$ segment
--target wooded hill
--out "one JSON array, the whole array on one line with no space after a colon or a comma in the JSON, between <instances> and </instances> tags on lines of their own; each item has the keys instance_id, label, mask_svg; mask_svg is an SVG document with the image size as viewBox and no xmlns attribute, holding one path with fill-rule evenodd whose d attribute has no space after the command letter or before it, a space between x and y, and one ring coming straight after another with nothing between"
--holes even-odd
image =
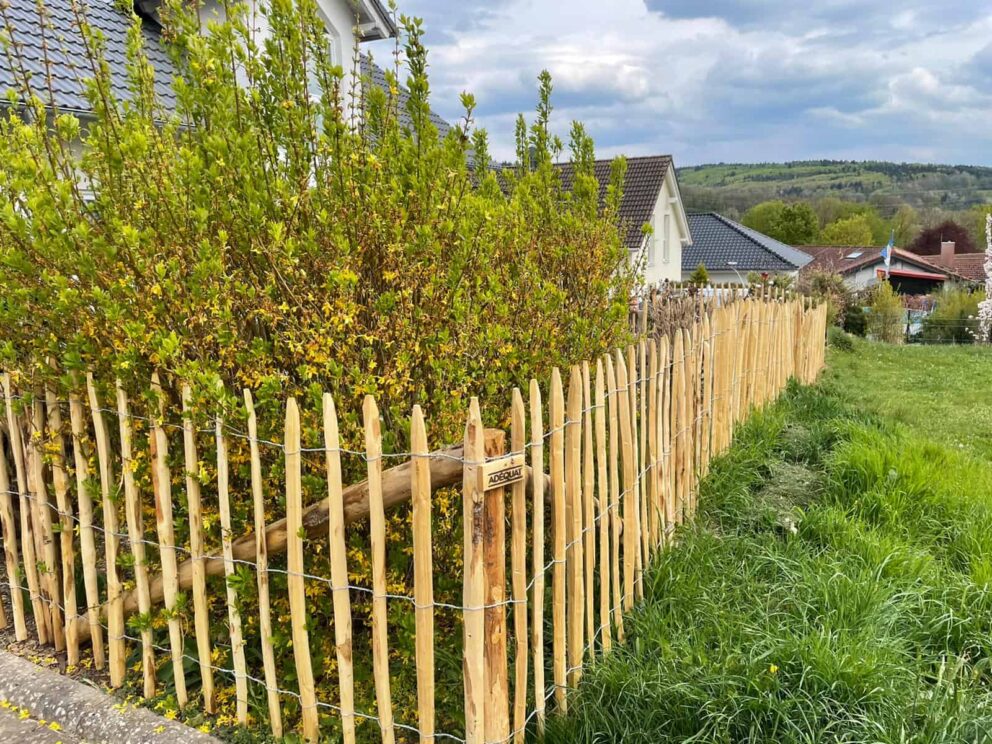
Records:
<instances>
[{"instance_id":1,"label":"wooded hill","mask_svg":"<svg viewBox=\"0 0 992 744\"><path fill-rule=\"evenodd\" d=\"M863 162L820 160L782 163L736 164L710 164L679 169L679 182L687 208L741 214L754 205L770 199L811 200L831 196L851 201L872 202L884 216L891 216L902 205L907 204L919 210L965 210L977 205L992 202L992 167L935 165L871 161Z\"/></svg>"}]
</instances>

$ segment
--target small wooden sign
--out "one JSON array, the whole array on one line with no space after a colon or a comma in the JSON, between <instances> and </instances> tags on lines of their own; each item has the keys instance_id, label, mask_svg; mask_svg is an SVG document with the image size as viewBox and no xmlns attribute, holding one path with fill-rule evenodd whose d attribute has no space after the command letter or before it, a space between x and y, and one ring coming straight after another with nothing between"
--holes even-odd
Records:
<instances>
[{"instance_id":1,"label":"small wooden sign","mask_svg":"<svg viewBox=\"0 0 992 744\"><path fill-rule=\"evenodd\" d=\"M479 468L479 490L486 491L511 484L523 479L525 474L526 457L522 454L517 454L504 457L487 462Z\"/></svg>"}]
</instances>

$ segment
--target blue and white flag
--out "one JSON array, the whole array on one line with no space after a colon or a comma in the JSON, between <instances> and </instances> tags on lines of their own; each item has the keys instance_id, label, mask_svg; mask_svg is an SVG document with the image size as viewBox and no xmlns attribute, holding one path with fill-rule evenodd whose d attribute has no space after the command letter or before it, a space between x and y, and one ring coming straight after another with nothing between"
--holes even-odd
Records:
<instances>
[{"instance_id":1,"label":"blue and white flag","mask_svg":"<svg viewBox=\"0 0 992 744\"><path fill-rule=\"evenodd\" d=\"M889 277L892 254L894 247L894 228L891 233L889 242L882 251L882 256L886 269L886 277Z\"/></svg>"}]
</instances>

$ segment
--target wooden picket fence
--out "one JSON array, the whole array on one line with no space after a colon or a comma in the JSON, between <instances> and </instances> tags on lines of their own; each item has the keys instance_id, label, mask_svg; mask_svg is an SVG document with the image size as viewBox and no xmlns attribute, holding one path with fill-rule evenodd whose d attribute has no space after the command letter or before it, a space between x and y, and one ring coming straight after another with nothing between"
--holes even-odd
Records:
<instances>
[{"instance_id":1,"label":"wooden picket fence","mask_svg":"<svg viewBox=\"0 0 992 744\"><path fill-rule=\"evenodd\" d=\"M2 376L7 418L0 430L0 508L7 590L0 602L0 624L66 654L69 665L86 656L119 687L130 673L129 652L138 647L144 695L156 694L158 664L170 658L177 703L184 707L189 699L183 664L189 631L176 604L181 591L192 595L193 637L203 708L213 713L217 684L234 685L238 722L249 722L249 684L263 688L272 732L278 737L296 724L310 742L321 737L319 710L336 714L344 742L356 741L356 721L377 727L382 741L519 742L543 728L549 703L563 713L586 665L625 639L624 616L644 594L644 571L656 554L677 540L677 526L697 512L698 484L746 415L777 397L791 378L811 384L823 368L827 308L785 295L748 299L717 293L704 302L695 325L658 339L645 334L637 344L567 370L567 382L556 368L546 388L533 379L527 392L513 390L509 433L484 429L478 401L469 405L463 446L430 452L425 418L419 406L412 409L409 459L385 470L379 412L372 397L363 406L367 480L344 487L337 415L332 395L324 395L322 415L327 497L311 505L302 503L300 413L296 399L286 400L283 442L285 519L266 525L259 447L252 395L244 391L244 421L250 446L251 492L231 494L227 454L230 429L220 417L215 420L216 488L223 539L219 556L204 549L198 435L189 417L190 390L182 390L182 430L164 427L169 410L144 418L155 510L155 540L147 540L143 518L147 497L135 484L132 403L119 384L113 406L100 399L92 376L63 402L50 391L19 391L11 374ZM464 731L436 731L434 553L432 492L460 483L464 495L463 604ZM395 721L392 702L387 604L387 510L411 501L413 564L415 629L417 721ZM303 540L319 540L328 547L336 657L338 694L335 700L318 700L308 635ZM346 526L367 519L371 537L371 633L376 712L356 710L353 647L352 584L349 577ZM213 660L206 577L232 576L240 564L252 567L257 583L262 669L247 668L236 582L227 582L226 603L232 668L218 669ZM296 690L280 689L273 650L269 559L285 553ZM177 546L168 451L182 440L189 542ZM231 529L231 499L253 504L253 531L235 539ZM158 611L168 620L168 647L157 646L148 623L131 626L128 617L149 617ZM284 721L280 699L299 699L300 721ZM119 566L130 552L128 582ZM159 565L151 565L148 544L159 554ZM95 472L88 466L95 445Z\"/></svg>"}]
</instances>

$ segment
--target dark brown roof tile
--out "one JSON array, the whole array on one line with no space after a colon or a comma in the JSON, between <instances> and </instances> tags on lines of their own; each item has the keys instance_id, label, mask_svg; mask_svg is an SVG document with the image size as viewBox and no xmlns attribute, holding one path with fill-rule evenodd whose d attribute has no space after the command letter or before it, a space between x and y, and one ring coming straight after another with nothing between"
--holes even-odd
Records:
<instances>
[{"instance_id":1,"label":"dark brown roof tile","mask_svg":"<svg viewBox=\"0 0 992 744\"><path fill-rule=\"evenodd\" d=\"M661 156L628 157L623 197L620 209L620 219L624 229L625 243L629 251L639 250L642 244L644 224L650 222L668 171L672 164L672 156L660 155ZM609 184L612 160L599 160L594 163L595 173L600 189L600 202L604 203L607 188ZM563 163L558 165L563 188L571 191L574 179L574 163Z\"/></svg>"}]
</instances>

